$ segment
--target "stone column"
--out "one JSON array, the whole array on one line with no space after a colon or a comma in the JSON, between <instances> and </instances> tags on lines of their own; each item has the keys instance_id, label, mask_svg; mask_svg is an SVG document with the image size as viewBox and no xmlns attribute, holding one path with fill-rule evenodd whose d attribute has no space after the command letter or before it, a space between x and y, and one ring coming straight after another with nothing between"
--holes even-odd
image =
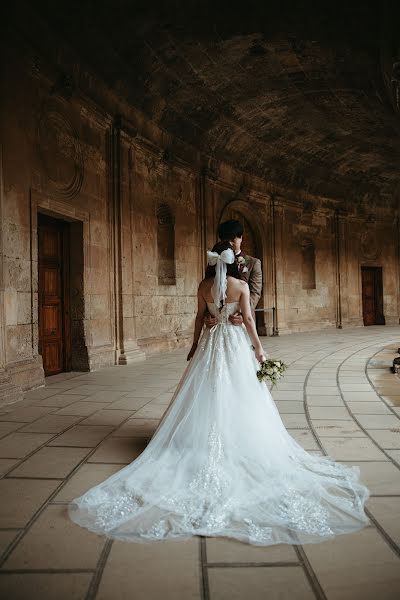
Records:
<instances>
[{"instance_id":1,"label":"stone column","mask_svg":"<svg viewBox=\"0 0 400 600\"><path fill-rule=\"evenodd\" d=\"M3 237L3 204L4 198L3 175L2 147L0 143L0 405L14 402L22 398L22 391L19 386L14 385L9 382L9 375L6 369L6 328L5 307L4 303L5 297L4 264Z\"/></svg>"},{"instance_id":2,"label":"stone column","mask_svg":"<svg viewBox=\"0 0 400 600\"><path fill-rule=\"evenodd\" d=\"M279 322L278 299L279 295L278 290L279 283L278 282L279 277L278 272L278 251L281 260L281 243L282 223L282 219L280 219L278 224L277 207L277 200L272 196L270 201L271 211L272 237L271 237L272 253L271 251L272 259L272 275L273 297L273 312L272 335L275 336L279 336ZM280 206L280 216L282 216L282 209ZM284 284L282 280L280 284Z\"/></svg>"},{"instance_id":3,"label":"stone column","mask_svg":"<svg viewBox=\"0 0 400 600\"><path fill-rule=\"evenodd\" d=\"M129 201L125 211L123 204L122 167L122 149L121 134L122 122L120 116L116 116L113 123L111 133L111 166L110 170L111 178L111 236L113 283L114 329L115 343L115 364L124 365L134 361L144 359L144 354L139 349L135 340L126 340L125 329L125 316L129 316L133 322L132 290L128 283L129 276L124 261L124 248L129 250L130 257L132 256L131 245L132 234L129 216L130 210ZM130 270L130 281L132 284L132 274Z\"/></svg>"},{"instance_id":4,"label":"stone column","mask_svg":"<svg viewBox=\"0 0 400 600\"><path fill-rule=\"evenodd\" d=\"M127 131L122 127L120 178L121 183L120 204L120 224L121 250L120 254L121 268L121 296L123 327L124 361L122 365L144 359L146 355L139 348L137 343L136 322L134 315L134 277L135 259L134 238L135 214L133 208L133 188L135 184L134 172L135 156L132 146L132 133Z\"/></svg>"},{"instance_id":5,"label":"stone column","mask_svg":"<svg viewBox=\"0 0 400 600\"><path fill-rule=\"evenodd\" d=\"M206 188L206 174L205 169L202 169L197 179L196 186L196 190L198 213L199 249L200 247L199 258L199 274L201 278L204 276L207 260L206 261L207 241L207 208L206 201L207 203Z\"/></svg>"},{"instance_id":6,"label":"stone column","mask_svg":"<svg viewBox=\"0 0 400 600\"><path fill-rule=\"evenodd\" d=\"M342 328L342 299L341 266L341 249L342 245L341 242L342 238L340 212L340 211L336 209L334 217L335 250L335 263L336 285L336 327L340 329Z\"/></svg>"},{"instance_id":7,"label":"stone column","mask_svg":"<svg viewBox=\"0 0 400 600\"><path fill-rule=\"evenodd\" d=\"M397 308L397 312L398 322L400 325L400 214L397 214L396 221L397 246L397 273L398 279ZM400 196L398 201L399 207L400 211Z\"/></svg>"},{"instance_id":8,"label":"stone column","mask_svg":"<svg viewBox=\"0 0 400 600\"><path fill-rule=\"evenodd\" d=\"M2 147L0 144L0 371L4 370L6 361L5 350L5 336L6 332L5 327L4 294L4 270L3 247L3 181L2 158Z\"/></svg>"},{"instance_id":9,"label":"stone column","mask_svg":"<svg viewBox=\"0 0 400 600\"><path fill-rule=\"evenodd\" d=\"M113 121L111 132L111 166L110 170L111 178L111 237L112 259L113 289L114 323L115 355L115 360L116 364L126 364L126 358L124 352L123 308L122 301L121 244L121 238L122 234L121 229L121 118L118 114Z\"/></svg>"}]
</instances>

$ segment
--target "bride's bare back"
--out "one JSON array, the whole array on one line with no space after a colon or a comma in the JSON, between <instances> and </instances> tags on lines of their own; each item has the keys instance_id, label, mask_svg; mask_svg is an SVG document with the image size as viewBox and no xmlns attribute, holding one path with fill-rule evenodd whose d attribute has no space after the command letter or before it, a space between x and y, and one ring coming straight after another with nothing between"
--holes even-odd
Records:
<instances>
[{"instance_id":1,"label":"bride's bare back","mask_svg":"<svg viewBox=\"0 0 400 600\"><path fill-rule=\"evenodd\" d=\"M243 293L245 287L248 287L246 282L230 276L227 277L226 303L239 302ZM205 301L209 303L213 303L214 302L211 290L214 282L214 278L208 278L203 280L200 284L199 289Z\"/></svg>"}]
</instances>

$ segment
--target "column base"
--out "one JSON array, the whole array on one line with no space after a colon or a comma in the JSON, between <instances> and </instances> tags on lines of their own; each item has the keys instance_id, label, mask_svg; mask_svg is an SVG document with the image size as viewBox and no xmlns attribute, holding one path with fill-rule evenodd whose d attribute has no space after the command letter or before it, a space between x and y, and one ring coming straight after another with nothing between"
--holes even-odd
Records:
<instances>
[{"instance_id":1,"label":"column base","mask_svg":"<svg viewBox=\"0 0 400 600\"><path fill-rule=\"evenodd\" d=\"M18 401L22 399L23 395L22 389L20 387L10 383L9 378L9 374L4 371L0 371L0 406L10 404Z\"/></svg>"},{"instance_id":2,"label":"column base","mask_svg":"<svg viewBox=\"0 0 400 600\"><path fill-rule=\"evenodd\" d=\"M0 371L0 405L8 404L16 402L23 398L23 392L43 386L45 382L44 378L44 374L41 356L38 356L29 359L9 364L5 369Z\"/></svg>"},{"instance_id":3,"label":"column base","mask_svg":"<svg viewBox=\"0 0 400 600\"><path fill-rule=\"evenodd\" d=\"M124 352L117 352L116 364L121 365L126 365L131 364L142 361L146 359L146 354L138 346L136 342L135 343L127 344L125 348L124 347Z\"/></svg>"}]
</instances>

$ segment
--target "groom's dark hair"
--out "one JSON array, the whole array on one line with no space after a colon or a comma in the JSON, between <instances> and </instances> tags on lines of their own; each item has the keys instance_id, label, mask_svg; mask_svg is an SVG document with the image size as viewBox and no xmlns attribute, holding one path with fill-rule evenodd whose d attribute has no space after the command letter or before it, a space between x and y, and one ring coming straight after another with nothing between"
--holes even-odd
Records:
<instances>
[{"instance_id":1,"label":"groom's dark hair","mask_svg":"<svg viewBox=\"0 0 400 600\"><path fill-rule=\"evenodd\" d=\"M227 241L232 240L237 237L242 237L244 229L242 224L237 220L229 220L220 224L218 228L218 236L221 241Z\"/></svg>"}]
</instances>

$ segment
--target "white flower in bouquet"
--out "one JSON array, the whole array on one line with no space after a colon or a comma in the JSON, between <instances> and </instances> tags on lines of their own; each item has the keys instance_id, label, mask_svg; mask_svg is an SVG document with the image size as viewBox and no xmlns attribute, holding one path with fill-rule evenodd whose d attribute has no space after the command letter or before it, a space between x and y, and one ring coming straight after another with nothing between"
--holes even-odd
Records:
<instances>
[{"instance_id":1,"label":"white flower in bouquet","mask_svg":"<svg viewBox=\"0 0 400 600\"><path fill-rule=\"evenodd\" d=\"M257 372L257 377L260 382L265 382L270 381L273 387L276 383L282 376L287 367L285 363L281 361L269 359L264 359L261 363L258 371Z\"/></svg>"}]
</instances>

